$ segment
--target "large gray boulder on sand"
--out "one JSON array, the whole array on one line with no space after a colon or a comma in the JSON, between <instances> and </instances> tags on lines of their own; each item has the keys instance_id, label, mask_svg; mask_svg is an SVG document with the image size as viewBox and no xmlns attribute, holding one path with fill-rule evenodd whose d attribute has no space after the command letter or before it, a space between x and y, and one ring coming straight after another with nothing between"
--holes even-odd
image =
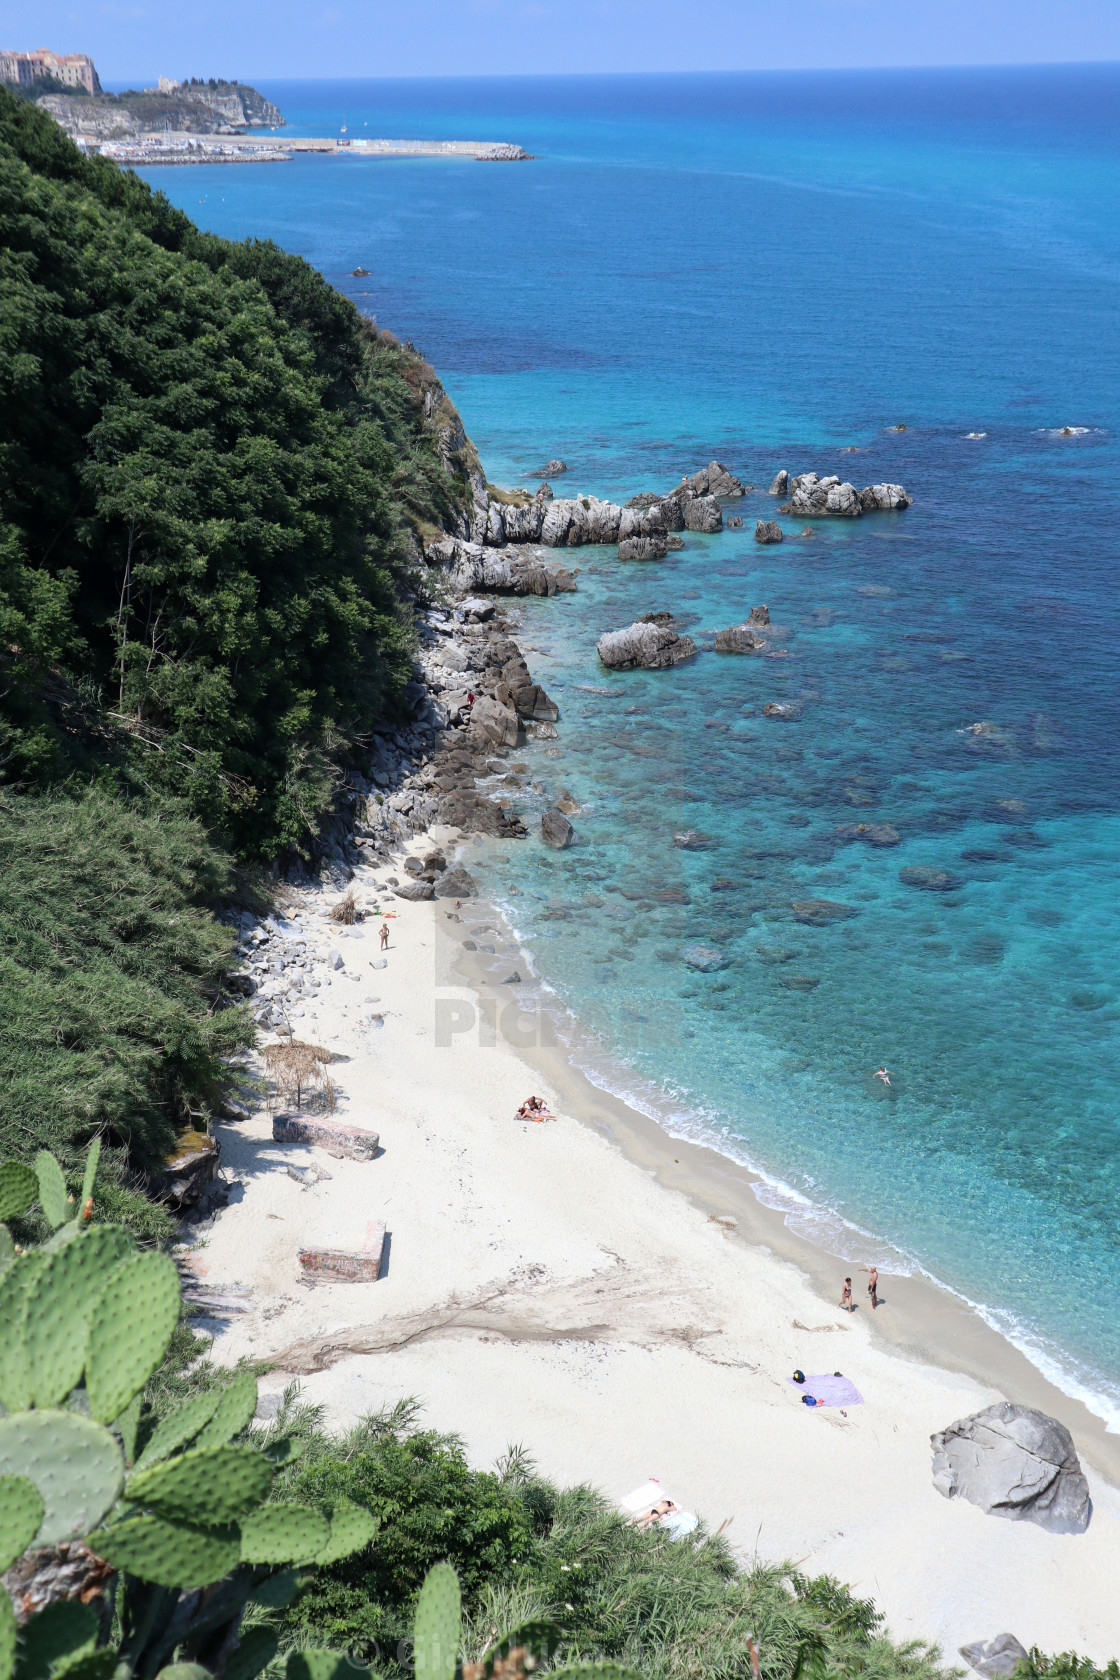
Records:
<instances>
[{"instance_id":1,"label":"large gray boulder on sand","mask_svg":"<svg viewBox=\"0 0 1120 1680\"><path fill-rule=\"evenodd\" d=\"M1053 1533L1083 1533L1092 1517L1089 1489L1068 1430L1060 1422L1035 1409L1004 1401L959 1421L931 1436L933 1484L946 1498L965 1498L989 1514L1033 1522Z\"/></svg>"},{"instance_id":2,"label":"large gray boulder on sand","mask_svg":"<svg viewBox=\"0 0 1120 1680\"><path fill-rule=\"evenodd\" d=\"M680 635L668 625L638 622L622 629L604 633L596 646L601 663L613 669L658 668L671 666L695 655L698 651L695 642L689 637Z\"/></svg>"},{"instance_id":3,"label":"large gray boulder on sand","mask_svg":"<svg viewBox=\"0 0 1120 1680\"><path fill-rule=\"evenodd\" d=\"M973 1669L987 1680L1008 1680L1020 1663L1029 1659L1029 1652L1015 1636L1009 1633L1003 1633L986 1642L978 1641L959 1648L959 1653Z\"/></svg>"}]
</instances>

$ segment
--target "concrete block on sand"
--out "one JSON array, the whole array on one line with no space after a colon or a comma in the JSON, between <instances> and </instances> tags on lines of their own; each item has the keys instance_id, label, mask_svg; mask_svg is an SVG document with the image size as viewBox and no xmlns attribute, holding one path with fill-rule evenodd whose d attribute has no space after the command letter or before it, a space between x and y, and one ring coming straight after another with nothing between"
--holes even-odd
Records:
<instances>
[{"instance_id":1,"label":"concrete block on sand","mask_svg":"<svg viewBox=\"0 0 1120 1680\"><path fill-rule=\"evenodd\" d=\"M371 1222L366 1226L366 1236L360 1248L347 1250L318 1247L299 1248L298 1257L302 1280L311 1283L329 1283L377 1281L380 1276L385 1236L385 1225Z\"/></svg>"},{"instance_id":2,"label":"concrete block on sand","mask_svg":"<svg viewBox=\"0 0 1120 1680\"><path fill-rule=\"evenodd\" d=\"M364 1128L329 1119L313 1118L301 1115L279 1114L273 1118L273 1141L314 1145L322 1148L335 1157L344 1157L360 1160L374 1160L378 1148L379 1134Z\"/></svg>"}]
</instances>

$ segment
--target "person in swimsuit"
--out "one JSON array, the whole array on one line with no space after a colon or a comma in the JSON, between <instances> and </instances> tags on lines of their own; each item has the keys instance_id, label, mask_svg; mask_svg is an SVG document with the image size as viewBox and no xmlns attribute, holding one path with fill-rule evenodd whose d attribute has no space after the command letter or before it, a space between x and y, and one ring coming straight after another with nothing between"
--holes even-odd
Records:
<instances>
[{"instance_id":1,"label":"person in swimsuit","mask_svg":"<svg viewBox=\"0 0 1120 1680\"><path fill-rule=\"evenodd\" d=\"M885 1085L889 1087L891 1083L888 1072L884 1066L880 1066L873 1077L882 1081Z\"/></svg>"},{"instance_id":2,"label":"person in swimsuit","mask_svg":"<svg viewBox=\"0 0 1120 1680\"><path fill-rule=\"evenodd\" d=\"M841 1298L838 1304L840 1308L846 1310L850 1313L854 1311L854 1307L852 1297L852 1281L850 1277L845 1279L844 1285Z\"/></svg>"},{"instance_id":3,"label":"person in swimsuit","mask_svg":"<svg viewBox=\"0 0 1120 1680\"><path fill-rule=\"evenodd\" d=\"M387 950L389 945L389 929L386 921L380 929L380 947L382 951Z\"/></svg>"},{"instance_id":4,"label":"person in swimsuit","mask_svg":"<svg viewBox=\"0 0 1120 1680\"><path fill-rule=\"evenodd\" d=\"M877 1292L878 1275L876 1266L872 1266L865 1268L861 1266L860 1270L869 1272L869 1278L867 1289L870 1298L872 1309L876 1309L878 1305Z\"/></svg>"}]
</instances>

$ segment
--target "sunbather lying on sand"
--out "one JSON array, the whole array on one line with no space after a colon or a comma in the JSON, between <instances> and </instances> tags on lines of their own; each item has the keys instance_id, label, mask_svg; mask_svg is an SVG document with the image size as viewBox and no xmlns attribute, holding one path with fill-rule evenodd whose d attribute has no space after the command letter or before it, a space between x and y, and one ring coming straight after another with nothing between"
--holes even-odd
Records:
<instances>
[{"instance_id":1,"label":"sunbather lying on sand","mask_svg":"<svg viewBox=\"0 0 1120 1680\"><path fill-rule=\"evenodd\" d=\"M663 1498L649 1510L634 1520L631 1526L635 1526L641 1529L645 1529L655 1524L659 1524L666 1518L677 1512L678 1508L673 1500L667 1498Z\"/></svg>"},{"instance_id":2,"label":"sunbather lying on sand","mask_svg":"<svg viewBox=\"0 0 1120 1680\"><path fill-rule=\"evenodd\" d=\"M555 1119L543 1100L535 1096L530 1096L520 1107L517 1112L517 1117L521 1119L540 1122Z\"/></svg>"}]
</instances>

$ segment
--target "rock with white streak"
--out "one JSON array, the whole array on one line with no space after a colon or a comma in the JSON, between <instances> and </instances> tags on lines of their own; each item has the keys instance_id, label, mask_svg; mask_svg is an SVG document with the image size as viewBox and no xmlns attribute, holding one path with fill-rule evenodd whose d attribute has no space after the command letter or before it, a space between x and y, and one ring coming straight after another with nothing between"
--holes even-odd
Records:
<instances>
[{"instance_id":1,"label":"rock with white streak","mask_svg":"<svg viewBox=\"0 0 1120 1680\"><path fill-rule=\"evenodd\" d=\"M1015 1520L1028 1520L1055 1534L1080 1534L1088 1527L1092 1510L1089 1489L1069 1432L1063 1424L1036 1409L1003 1400L931 1436L934 1486L947 1498L964 1498L987 1513Z\"/></svg>"},{"instance_id":2,"label":"rock with white streak","mask_svg":"<svg viewBox=\"0 0 1120 1680\"><path fill-rule=\"evenodd\" d=\"M788 471L783 469L776 474L769 488L769 495L776 497L783 497L789 495L790 481L790 475Z\"/></svg>"},{"instance_id":3,"label":"rock with white streak","mask_svg":"<svg viewBox=\"0 0 1120 1680\"><path fill-rule=\"evenodd\" d=\"M612 669L663 668L672 666L694 656L697 651L695 642L689 637L680 635L668 625L637 622L620 630L604 633L597 645L598 656L604 665Z\"/></svg>"}]
</instances>

